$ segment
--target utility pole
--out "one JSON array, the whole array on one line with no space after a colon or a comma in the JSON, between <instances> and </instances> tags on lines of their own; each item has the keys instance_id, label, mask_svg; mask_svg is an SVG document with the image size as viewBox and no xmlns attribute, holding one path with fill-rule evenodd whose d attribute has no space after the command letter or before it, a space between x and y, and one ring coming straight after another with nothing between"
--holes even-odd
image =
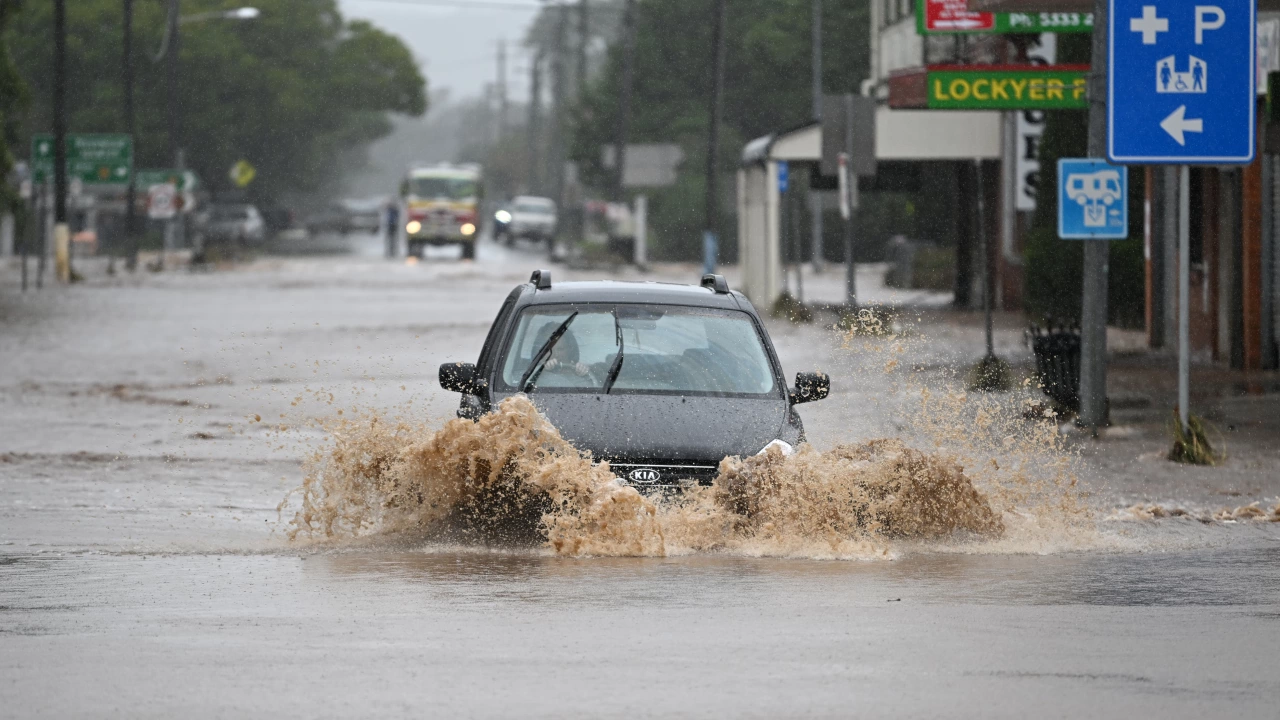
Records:
<instances>
[{"instance_id":1,"label":"utility pole","mask_svg":"<svg viewBox=\"0 0 1280 720\"><path fill-rule=\"evenodd\" d=\"M588 46L590 38L589 21L589 9L588 0L580 0L578 8L578 36L576 81L577 85L576 96L581 104L586 93L588 74Z\"/></svg>"},{"instance_id":2,"label":"utility pole","mask_svg":"<svg viewBox=\"0 0 1280 720\"><path fill-rule=\"evenodd\" d=\"M530 70L530 98L528 110L526 151L527 149L527 191L531 194L541 194L538 149L542 141L541 121L542 67L544 56L542 49L538 49L532 58Z\"/></svg>"},{"instance_id":3,"label":"utility pole","mask_svg":"<svg viewBox=\"0 0 1280 720\"><path fill-rule=\"evenodd\" d=\"M169 0L167 60L166 67L167 116L170 155L173 159L175 172L181 180L185 174L185 160L180 140L180 111L178 93L178 80L180 53L180 0ZM165 245L171 239L175 250L184 244L184 209L179 202L178 212L169 222L170 231L167 235ZM164 253L162 249L160 261L160 269L164 267Z\"/></svg>"},{"instance_id":4,"label":"utility pole","mask_svg":"<svg viewBox=\"0 0 1280 720\"><path fill-rule=\"evenodd\" d=\"M498 142L505 140L507 132L508 112L508 104L506 70L506 46L505 39L498 42L497 71L497 84L498 106Z\"/></svg>"},{"instance_id":5,"label":"utility pole","mask_svg":"<svg viewBox=\"0 0 1280 720\"><path fill-rule=\"evenodd\" d=\"M1109 241L1096 239L1084 242L1082 297L1080 405L1079 425L1091 428L1096 437L1099 426L1107 424L1106 336L1109 259ZM1094 23L1092 33L1092 65L1089 90L1088 157L1106 158L1106 116L1107 32L1108 0L1094 0Z\"/></svg>"},{"instance_id":6,"label":"utility pole","mask_svg":"<svg viewBox=\"0 0 1280 720\"><path fill-rule=\"evenodd\" d=\"M714 273L718 252L719 206L719 133L721 117L721 97L723 90L723 70L725 55L726 0L715 0L712 41L712 78L709 108L709 124L705 189L705 218L703 244L704 273Z\"/></svg>"},{"instance_id":7,"label":"utility pole","mask_svg":"<svg viewBox=\"0 0 1280 720\"><path fill-rule=\"evenodd\" d=\"M566 53L568 22L568 6L559 5L554 50L552 61L552 82L553 106L551 152L549 156L551 195L563 213L564 189L565 124L564 116L566 85Z\"/></svg>"},{"instance_id":8,"label":"utility pole","mask_svg":"<svg viewBox=\"0 0 1280 720\"><path fill-rule=\"evenodd\" d=\"M70 237L67 216L67 193L68 185L66 171L66 110L65 101L66 79L66 13L65 0L54 0L54 86L53 109L54 159L54 224L55 266L57 277L61 282L69 283L71 279L70 252Z\"/></svg>"},{"instance_id":9,"label":"utility pole","mask_svg":"<svg viewBox=\"0 0 1280 720\"><path fill-rule=\"evenodd\" d=\"M811 62L812 78L812 119L820 123L822 118L823 91L822 74L822 0L812 0L811 44L812 56ZM815 272L820 272L824 265L823 250L823 238L824 222L822 196L819 191L811 190L809 194L812 241L812 265Z\"/></svg>"},{"instance_id":10,"label":"utility pole","mask_svg":"<svg viewBox=\"0 0 1280 720\"><path fill-rule=\"evenodd\" d=\"M132 12L133 0L123 0L123 52L122 57L123 89L123 108L125 131L132 139L136 133L133 98L134 77L132 59ZM138 247L136 228L136 186L135 173L131 172L126 194L125 222L124 226L127 257L126 266L131 272L136 270Z\"/></svg>"},{"instance_id":11,"label":"utility pole","mask_svg":"<svg viewBox=\"0 0 1280 720\"><path fill-rule=\"evenodd\" d=\"M628 142L631 100L634 76L635 30L635 0L624 0L624 6L621 31L623 47L622 83L618 114L616 120L614 161L615 171L613 194L613 201L623 200L623 178L626 160L626 146Z\"/></svg>"}]
</instances>

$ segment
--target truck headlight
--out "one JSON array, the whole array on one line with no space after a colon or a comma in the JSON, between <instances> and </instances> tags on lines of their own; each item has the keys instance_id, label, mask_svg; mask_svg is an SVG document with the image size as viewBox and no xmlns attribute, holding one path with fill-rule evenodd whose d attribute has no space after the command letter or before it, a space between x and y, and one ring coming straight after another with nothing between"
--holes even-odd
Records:
<instances>
[{"instance_id":1,"label":"truck headlight","mask_svg":"<svg viewBox=\"0 0 1280 720\"><path fill-rule=\"evenodd\" d=\"M411 220L406 226L406 231L411 234L414 234L420 231L422 226L420 222L416 220Z\"/></svg>"},{"instance_id":2,"label":"truck headlight","mask_svg":"<svg viewBox=\"0 0 1280 720\"><path fill-rule=\"evenodd\" d=\"M511 213L505 210L498 210L495 214L495 219L499 222L504 223L508 223L511 221L512 217Z\"/></svg>"},{"instance_id":3,"label":"truck headlight","mask_svg":"<svg viewBox=\"0 0 1280 720\"><path fill-rule=\"evenodd\" d=\"M775 439L762 448L757 454L758 455L766 454L771 448L778 448L781 453L784 457L792 454L794 450L792 445L780 439Z\"/></svg>"},{"instance_id":4,"label":"truck headlight","mask_svg":"<svg viewBox=\"0 0 1280 720\"><path fill-rule=\"evenodd\" d=\"M474 234L476 230L475 224L470 223L466 223L460 226L460 230L461 234L465 236L470 236Z\"/></svg>"}]
</instances>

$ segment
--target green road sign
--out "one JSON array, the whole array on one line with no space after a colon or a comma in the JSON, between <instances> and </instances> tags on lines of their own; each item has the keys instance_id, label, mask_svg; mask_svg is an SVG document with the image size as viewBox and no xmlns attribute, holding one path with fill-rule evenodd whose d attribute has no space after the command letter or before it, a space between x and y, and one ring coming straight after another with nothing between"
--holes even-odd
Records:
<instances>
[{"instance_id":1,"label":"green road sign","mask_svg":"<svg viewBox=\"0 0 1280 720\"><path fill-rule=\"evenodd\" d=\"M68 179L78 178L83 184L112 185L128 184L133 165L133 145L131 136L124 134L68 134L66 138L66 158ZM37 184L52 181L54 168L54 139L52 135L40 134L32 137L31 166L34 180Z\"/></svg>"},{"instance_id":2,"label":"green road sign","mask_svg":"<svg viewBox=\"0 0 1280 720\"><path fill-rule=\"evenodd\" d=\"M1080 109L1087 108L1086 90L1088 66L1067 65L1063 66L930 66L927 72L927 109L962 109L975 110Z\"/></svg>"},{"instance_id":3,"label":"green road sign","mask_svg":"<svg viewBox=\"0 0 1280 720\"><path fill-rule=\"evenodd\" d=\"M974 12L967 9L967 0L917 0L916 5L917 30L920 35L941 34L996 34L1052 32L1057 33L1091 32L1093 24L1092 13L1064 12Z\"/></svg>"},{"instance_id":4,"label":"green road sign","mask_svg":"<svg viewBox=\"0 0 1280 720\"><path fill-rule=\"evenodd\" d=\"M169 183L174 184L179 192L191 191L200 183L194 173L190 170L180 173L174 169L140 169L135 172L135 185L144 191L153 185Z\"/></svg>"}]
</instances>

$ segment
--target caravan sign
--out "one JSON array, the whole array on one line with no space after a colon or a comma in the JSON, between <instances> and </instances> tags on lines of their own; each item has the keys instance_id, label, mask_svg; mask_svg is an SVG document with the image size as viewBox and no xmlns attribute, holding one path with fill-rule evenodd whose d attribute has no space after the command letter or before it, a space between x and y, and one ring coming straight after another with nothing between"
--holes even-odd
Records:
<instances>
[{"instance_id":1,"label":"caravan sign","mask_svg":"<svg viewBox=\"0 0 1280 720\"><path fill-rule=\"evenodd\" d=\"M1128 234L1127 200L1128 196L1127 167L1111 165L1099 159L1064 159L1058 162L1059 207L1058 218L1058 234L1061 239L1125 239Z\"/></svg>"}]
</instances>

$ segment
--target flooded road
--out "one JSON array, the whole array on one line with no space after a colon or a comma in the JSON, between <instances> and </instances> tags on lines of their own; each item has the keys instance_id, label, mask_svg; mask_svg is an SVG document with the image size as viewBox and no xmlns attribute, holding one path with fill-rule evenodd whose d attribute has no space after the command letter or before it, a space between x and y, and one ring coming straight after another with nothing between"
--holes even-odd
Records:
<instances>
[{"instance_id":1,"label":"flooded road","mask_svg":"<svg viewBox=\"0 0 1280 720\"><path fill-rule=\"evenodd\" d=\"M1280 704L1280 522L1214 514L1256 502L1264 513L1280 501L1280 467L1265 418L1275 398L1225 403L1225 418L1242 428L1226 467L1176 468L1159 459L1159 431L1138 422L1096 444L1074 439L1060 449L1079 483L1081 515L1069 523L996 494L992 471L966 466L1007 527L1001 538L892 539L858 560L816 560L740 545L667 553L668 557L563 557L544 547L501 547L429 541L407 534L288 540L290 507L276 508L305 479L305 457L332 441L323 423L364 410L437 429L457 403L434 384L439 362L473 359L504 294L543 261L535 249L483 246L474 265L442 256L414 266L365 257L272 258L215 273L106 278L24 297L0 294L0 354L7 362L0 394L0 717L349 716L408 717L939 717L1274 717ZM832 398L801 410L818 450L895 435L920 442L919 401L886 366L889 350L870 339L854 348L821 326L770 325L786 372L821 368L833 374ZM922 332L938 342L909 344L903 365L959 366L978 341L942 325ZM1024 358L1014 331L997 338L1002 356ZM658 269L679 280L693 269Z\"/></svg>"}]
</instances>

